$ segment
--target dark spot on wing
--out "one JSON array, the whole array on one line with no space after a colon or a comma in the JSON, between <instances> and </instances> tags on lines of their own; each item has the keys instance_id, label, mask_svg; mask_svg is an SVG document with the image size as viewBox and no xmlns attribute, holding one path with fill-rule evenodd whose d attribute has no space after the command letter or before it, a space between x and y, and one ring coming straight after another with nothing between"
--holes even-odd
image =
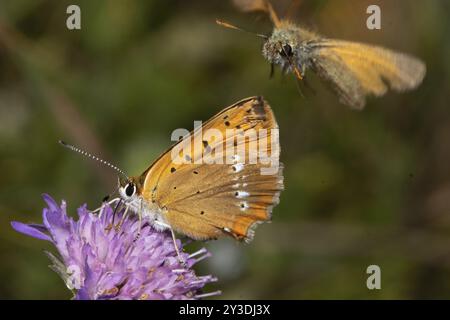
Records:
<instances>
[{"instance_id":1,"label":"dark spot on wing","mask_svg":"<svg viewBox=\"0 0 450 320\"><path fill-rule=\"evenodd\" d=\"M170 169L171 173L173 173L177 170L173 167Z\"/></svg>"},{"instance_id":2,"label":"dark spot on wing","mask_svg":"<svg viewBox=\"0 0 450 320\"><path fill-rule=\"evenodd\" d=\"M230 122L229 121L225 121L224 123L226 126L230 126Z\"/></svg>"},{"instance_id":3,"label":"dark spot on wing","mask_svg":"<svg viewBox=\"0 0 450 320\"><path fill-rule=\"evenodd\" d=\"M198 174L198 171L193 171L194 174Z\"/></svg>"}]
</instances>

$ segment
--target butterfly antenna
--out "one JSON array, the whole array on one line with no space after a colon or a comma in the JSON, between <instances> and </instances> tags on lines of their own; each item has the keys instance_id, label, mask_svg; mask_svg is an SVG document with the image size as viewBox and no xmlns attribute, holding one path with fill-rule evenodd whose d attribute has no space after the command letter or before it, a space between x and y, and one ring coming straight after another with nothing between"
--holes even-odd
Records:
<instances>
[{"instance_id":1,"label":"butterfly antenna","mask_svg":"<svg viewBox=\"0 0 450 320\"><path fill-rule=\"evenodd\" d=\"M128 176L121 169L114 165L102 159L83 150L67 143L59 139L59 143L66 148L78 153L82 154L82 155L99 162L111 168L119 173L129 180Z\"/></svg>"},{"instance_id":2,"label":"butterfly antenna","mask_svg":"<svg viewBox=\"0 0 450 320\"><path fill-rule=\"evenodd\" d=\"M261 34L249 31L236 26L224 21L217 19L216 20L216 24L217 24L223 27L231 29L240 31L251 34L264 39L268 39L268 36Z\"/></svg>"}]
</instances>

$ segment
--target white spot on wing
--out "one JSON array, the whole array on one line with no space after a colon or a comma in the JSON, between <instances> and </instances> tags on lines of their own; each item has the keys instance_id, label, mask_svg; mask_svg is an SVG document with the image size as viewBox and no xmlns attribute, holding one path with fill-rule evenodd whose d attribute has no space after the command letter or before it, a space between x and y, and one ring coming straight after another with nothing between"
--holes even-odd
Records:
<instances>
[{"instance_id":1,"label":"white spot on wing","mask_svg":"<svg viewBox=\"0 0 450 320\"><path fill-rule=\"evenodd\" d=\"M244 164L240 163L236 164L235 163L232 167L234 172L238 173L239 172L243 170L244 166Z\"/></svg>"},{"instance_id":2,"label":"white spot on wing","mask_svg":"<svg viewBox=\"0 0 450 320\"><path fill-rule=\"evenodd\" d=\"M241 199L249 196L249 193L245 191L237 191L236 194L236 198L237 198Z\"/></svg>"}]
</instances>

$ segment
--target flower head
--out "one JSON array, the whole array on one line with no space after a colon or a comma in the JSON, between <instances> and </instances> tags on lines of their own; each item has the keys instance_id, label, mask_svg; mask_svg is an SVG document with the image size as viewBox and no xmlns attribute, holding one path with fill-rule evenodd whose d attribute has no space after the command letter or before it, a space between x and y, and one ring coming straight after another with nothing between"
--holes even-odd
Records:
<instances>
[{"instance_id":1,"label":"flower head","mask_svg":"<svg viewBox=\"0 0 450 320\"><path fill-rule=\"evenodd\" d=\"M201 288L217 279L211 276L197 276L191 268L194 264L210 255L204 248L190 255L184 252L180 253L185 263L181 265L177 256L172 238L168 233L156 231L147 224L140 225L139 220L132 216L123 217L123 209L114 215L111 206L104 204L97 215L89 211L85 205L78 209L78 222L67 216L65 201L59 206L49 195L43 195L48 207L43 209L43 225L12 222L13 228L17 231L36 238L52 242L58 250L60 259L50 253L46 253L54 264L50 267L62 277L69 289L75 290L75 299L193 299L218 294L219 292L201 294ZM116 225L120 221L120 228L113 227L113 220ZM177 239L177 245L181 250L181 242Z\"/></svg>"}]
</instances>

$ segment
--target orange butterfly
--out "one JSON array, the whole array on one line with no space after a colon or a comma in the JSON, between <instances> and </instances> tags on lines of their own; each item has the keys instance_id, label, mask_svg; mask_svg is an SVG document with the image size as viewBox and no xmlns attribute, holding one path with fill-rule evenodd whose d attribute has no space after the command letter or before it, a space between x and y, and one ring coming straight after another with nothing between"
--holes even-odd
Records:
<instances>
[{"instance_id":1,"label":"orange butterfly","mask_svg":"<svg viewBox=\"0 0 450 320\"><path fill-rule=\"evenodd\" d=\"M342 103L356 109L364 109L367 95L383 96L387 91L389 87L396 91L405 91L415 89L422 81L426 72L425 64L418 59L405 54L396 52L380 47L353 42L325 38L278 17L268 0L234 0L235 4L243 11L263 11L268 13L274 26L274 30L270 36L257 34L265 39L262 54L271 65L279 65L285 73L293 72L297 79L301 80L305 77L306 71L310 69L326 82L337 95ZM229 28L243 30L226 22L217 20L219 25Z\"/></svg>"},{"instance_id":2,"label":"orange butterfly","mask_svg":"<svg viewBox=\"0 0 450 320\"><path fill-rule=\"evenodd\" d=\"M250 241L254 235L254 229L257 224L270 220L272 208L279 202L279 195L283 188L282 165L279 161L280 148L278 138L278 126L271 108L262 97L249 97L230 106L196 129L170 148L159 157L140 176L128 177L118 168L79 149L64 143L66 147L101 161L119 171L123 177L119 178L119 193L127 211L132 211L160 230L167 230L176 231L191 238L199 240L215 239L224 235L231 236L238 240ZM266 152L271 162L246 162L256 150L256 156ZM199 161L212 153L215 159L225 160L217 163L206 163ZM267 150L253 149L262 144ZM175 156L179 156L186 161L175 161ZM251 135L250 132L263 132L264 134ZM211 131L216 133L215 137L206 134ZM220 134L226 139L215 139Z\"/></svg>"}]
</instances>

